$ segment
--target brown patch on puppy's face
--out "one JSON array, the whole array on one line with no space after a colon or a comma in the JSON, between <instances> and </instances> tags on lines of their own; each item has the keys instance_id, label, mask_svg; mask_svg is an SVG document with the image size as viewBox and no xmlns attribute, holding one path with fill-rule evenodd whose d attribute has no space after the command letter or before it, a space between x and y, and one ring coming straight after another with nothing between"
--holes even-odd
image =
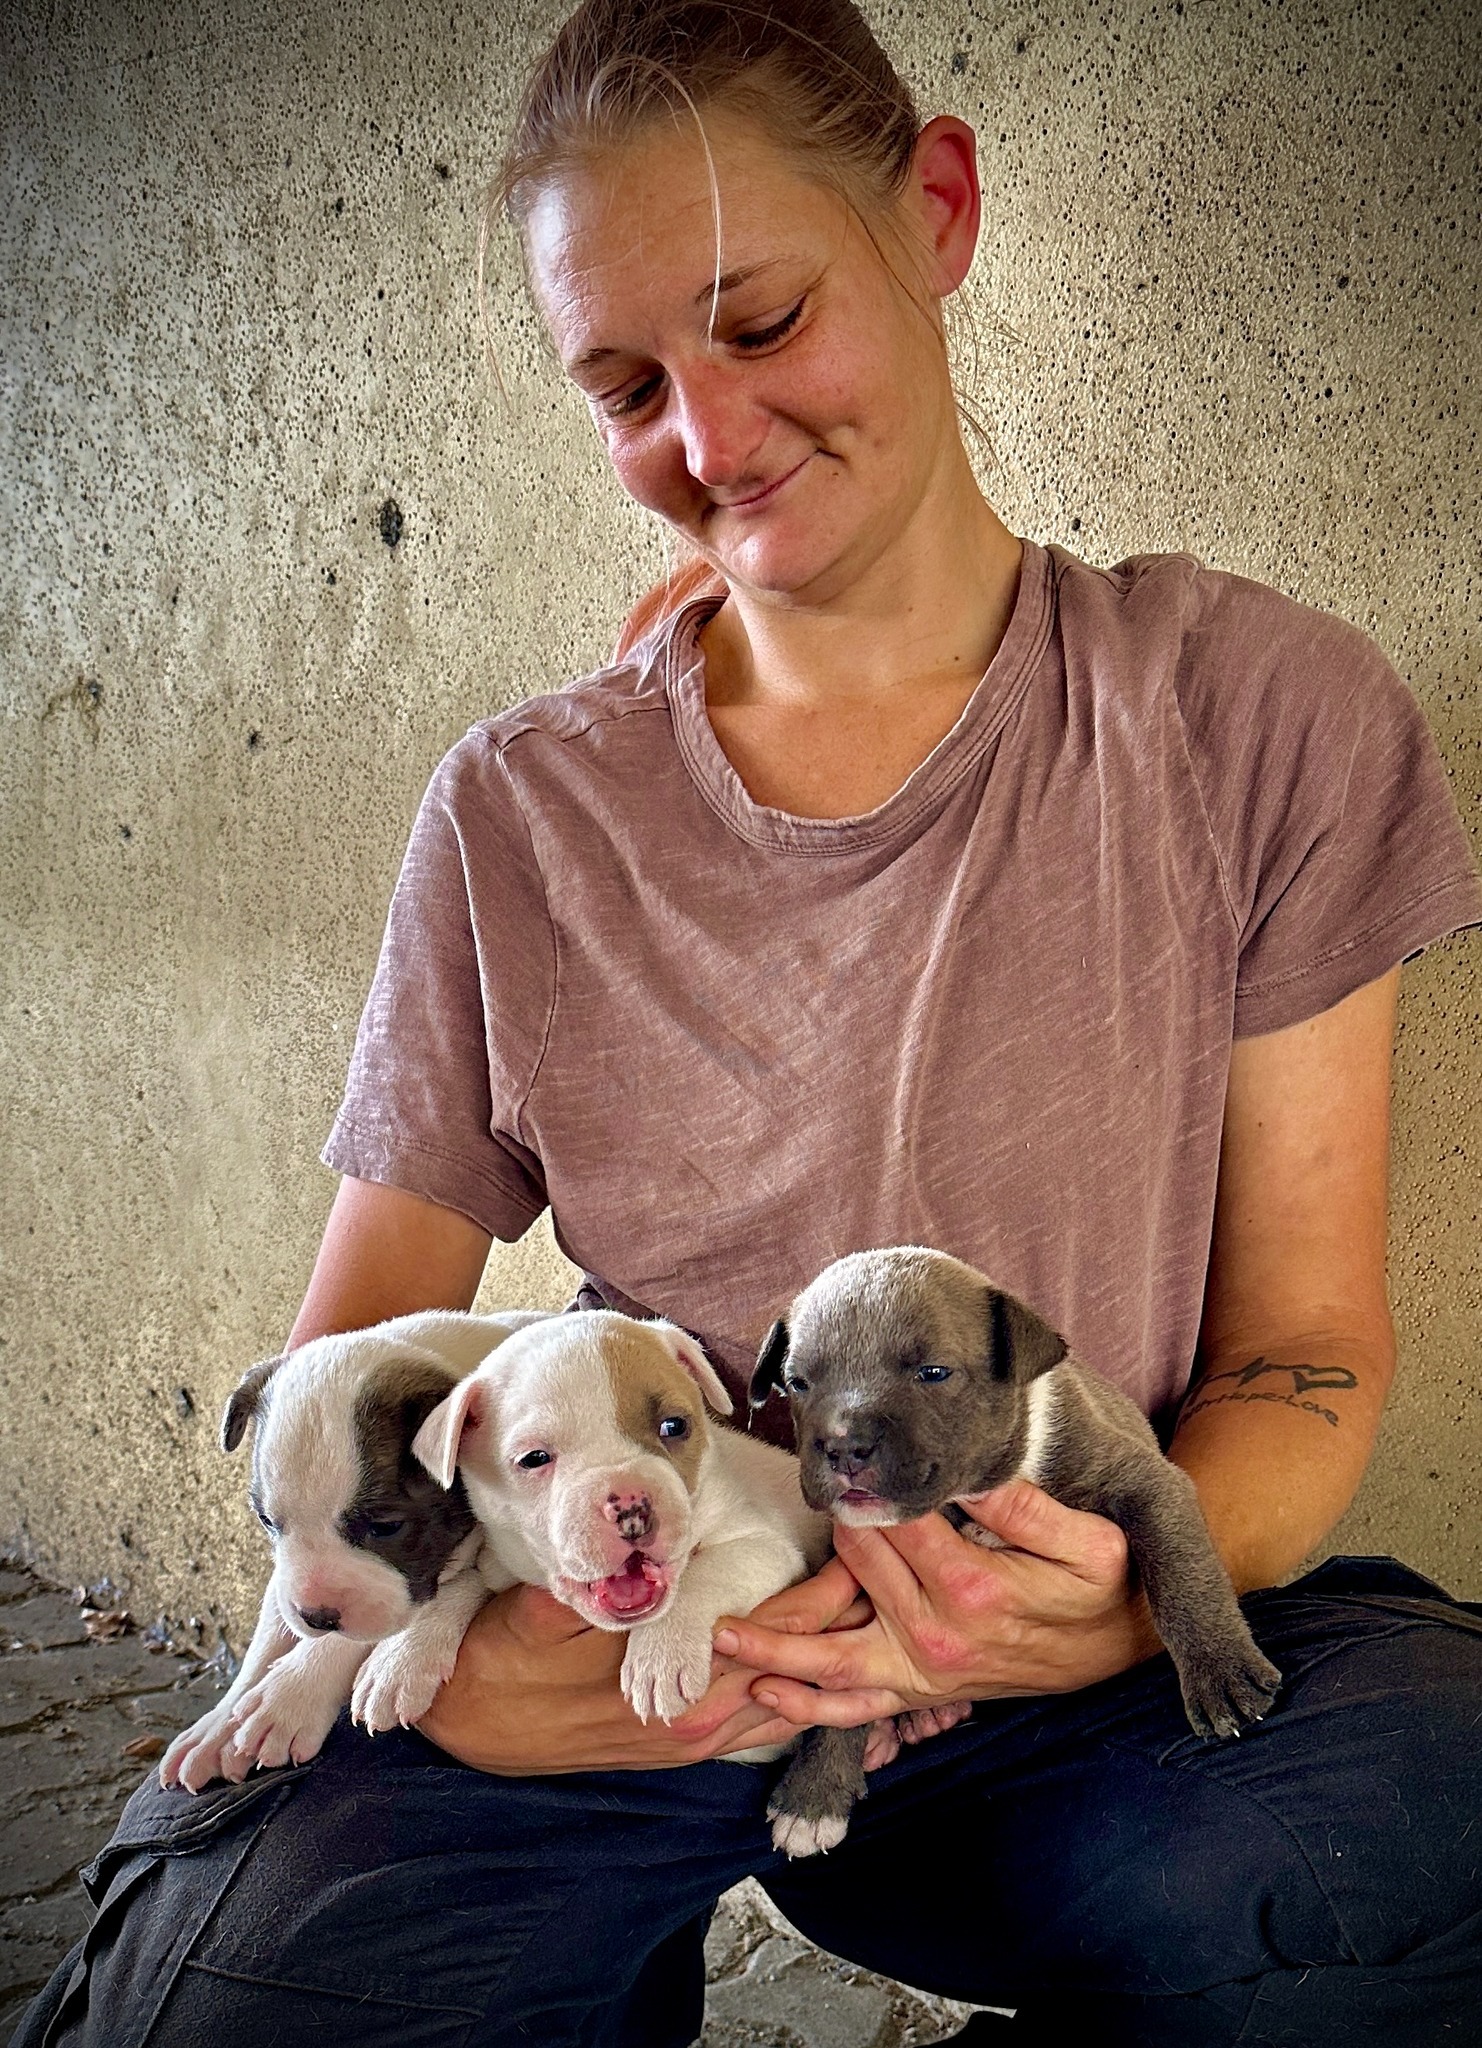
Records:
<instances>
[{"instance_id":1,"label":"brown patch on puppy's face","mask_svg":"<svg viewBox=\"0 0 1482 2048\"><path fill-rule=\"evenodd\" d=\"M360 1485L339 1521L347 1542L383 1560L406 1579L409 1596L417 1604L433 1597L441 1573L458 1545L474 1526L474 1517L460 1480L444 1491L412 1455L411 1445L424 1419L450 1390L447 1371L416 1358L392 1358L376 1368L359 1393L354 1409L354 1428L360 1452Z\"/></svg>"},{"instance_id":2,"label":"brown patch on puppy's face","mask_svg":"<svg viewBox=\"0 0 1482 2048\"><path fill-rule=\"evenodd\" d=\"M637 1324L625 1327L616 1323L604 1335L603 1350L618 1427L641 1451L660 1453L669 1460L691 1495L695 1492L709 1432L701 1395L689 1374L679 1365L662 1342Z\"/></svg>"}]
</instances>

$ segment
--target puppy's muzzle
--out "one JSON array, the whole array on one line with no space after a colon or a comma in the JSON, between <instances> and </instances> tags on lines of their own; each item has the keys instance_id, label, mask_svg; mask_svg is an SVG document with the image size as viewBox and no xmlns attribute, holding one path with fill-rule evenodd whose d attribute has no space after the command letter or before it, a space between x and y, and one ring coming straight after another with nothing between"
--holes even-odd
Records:
<instances>
[{"instance_id":1,"label":"puppy's muzzle","mask_svg":"<svg viewBox=\"0 0 1482 2048\"><path fill-rule=\"evenodd\" d=\"M297 1611L304 1626L315 1633L334 1633L340 1631L342 1618L340 1609L325 1606L308 1608L300 1607Z\"/></svg>"},{"instance_id":2,"label":"puppy's muzzle","mask_svg":"<svg viewBox=\"0 0 1482 2048\"><path fill-rule=\"evenodd\" d=\"M634 1490L610 1493L603 1505L603 1513L616 1527L626 1543L636 1546L653 1533L655 1525L655 1515L651 1499L647 1494Z\"/></svg>"},{"instance_id":3,"label":"puppy's muzzle","mask_svg":"<svg viewBox=\"0 0 1482 2048\"><path fill-rule=\"evenodd\" d=\"M815 1447L834 1473L847 1481L852 1481L872 1469L881 1441L881 1430L875 1425L856 1425L821 1434L815 1438Z\"/></svg>"}]
</instances>

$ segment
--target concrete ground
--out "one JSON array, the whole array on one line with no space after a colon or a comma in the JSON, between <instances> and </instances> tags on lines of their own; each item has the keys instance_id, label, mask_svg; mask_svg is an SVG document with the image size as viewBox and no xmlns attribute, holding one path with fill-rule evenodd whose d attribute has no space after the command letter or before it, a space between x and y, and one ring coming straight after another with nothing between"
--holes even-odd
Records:
<instances>
[{"instance_id":1,"label":"concrete ground","mask_svg":"<svg viewBox=\"0 0 1482 2048\"><path fill-rule=\"evenodd\" d=\"M161 1628L138 1630L109 1584L69 1591L46 1587L13 1561L0 1559L0 1781L7 1789L0 1826L0 2041L7 2040L27 2001L87 1925L88 1910L75 1875L105 1841L124 1799L171 1735L217 1697L227 1678L219 1660L191 1651L190 1630L170 1640ZM709 1985L702 2048L923 2048L961 2027L969 2009L906 1990L818 1951L794 1932L755 1885L747 1882L722 1898L707 1946Z\"/></svg>"}]
</instances>

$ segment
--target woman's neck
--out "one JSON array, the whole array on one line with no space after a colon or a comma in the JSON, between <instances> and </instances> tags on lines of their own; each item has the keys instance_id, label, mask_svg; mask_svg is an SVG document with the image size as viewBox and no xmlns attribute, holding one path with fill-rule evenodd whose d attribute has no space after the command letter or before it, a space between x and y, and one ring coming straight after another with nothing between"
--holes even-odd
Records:
<instances>
[{"instance_id":1,"label":"woman's neck","mask_svg":"<svg viewBox=\"0 0 1482 2048\"><path fill-rule=\"evenodd\" d=\"M1003 637L1016 595L1023 544L1006 529L973 483L943 517L920 523L848 587L818 601L778 600L738 587L702 632L707 665L707 703L712 709L770 702L822 709L896 697L914 685L969 678L969 690L986 669Z\"/></svg>"},{"instance_id":2,"label":"woman's neck","mask_svg":"<svg viewBox=\"0 0 1482 2048\"><path fill-rule=\"evenodd\" d=\"M719 743L754 802L803 816L830 818L861 815L884 804L952 729L1003 639L1017 592L1023 544L1008 532L973 484L949 521L935 520L922 541L906 537L873 571L827 602L783 604L737 589L703 630L707 710Z\"/></svg>"}]
</instances>

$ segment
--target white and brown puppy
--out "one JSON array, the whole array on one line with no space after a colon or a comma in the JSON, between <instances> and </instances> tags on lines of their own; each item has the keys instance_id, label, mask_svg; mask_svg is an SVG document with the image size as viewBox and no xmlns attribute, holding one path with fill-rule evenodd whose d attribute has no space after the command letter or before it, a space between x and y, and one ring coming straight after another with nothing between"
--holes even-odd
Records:
<instances>
[{"instance_id":1,"label":"white and brown puppy","mask_svg":"<svg viewBox=\"0 0 1482 2048\"><path fill-rule=\"evenodd\" d=\"M1126 1535L1157 1628L1176 1665L1189 1722L1200 1735L1230 1736L1267 1712L1281 1677L1255 1644L1210 1538L1191 1479L1163 1456L1146 1418L1122 1392L1069 1357L1066 1344L1034 1311L969 1266L936 1250L902 1247L850 1255L829 1266L798 1297L764 1343L749 1392L754 1407L781 1388L791 1399L806 1501L849 1525L889 1525L943 1510L970 1539L994 1542L954 1504L1016 1477L1030 1479L1062 1503L1115 1520ZM863 1790L863 1731L811 1730L773 1796L774 1841L793 1855L842 1840L853 1801Z\"/></svg>"},{"instance_id":2,"label":"white and brown puppy","mask_svg":"<svg viewBox=\"0 0 1482 2048\"><path fill-rule=\"evenodd\" d=\"M173 1740L160 1764L161 1782L195 1791L218 1775L239 1781L252 1767L304 1761L318 1750L352 1691L355 1716L373 1730L419 1719L455 1658L465 1627L487 1592L474 1567L482 1537L462 1489L434 1485L410 1450L418 1429L455 1382L519 1329L546 1317L516 1310L490 1317L431 1310L346 1334L323 1337L251 1368L226 1404L222 1446L232 1452L255 1421L251 1505L274 1543L274 1566L252 1641L233 1685L217 1706Z\"/></svg>"},{"instance_id":3,"label":"white and brown puppy","mask_svg":"<svg viewBox=\"0 0 1482 2048\"><path fill-rule=\"evenodd\" d=\"M818 1567L830 1549L830 1518L804 1505L792 1455L709 1421L705 1406L728 1416L734 1404L696 1341L671 1324L594 1311L568 1314L512 1336L427 1417L413 1448L439 1483L451 1487L460 1473L486 1538L479 1569L492 1590L523 1582L543 1585L593 1625L629 1635L621 1676L624 1694L640 1716L673 1720L704 1693L711 1679L713 1627L721 1613L742 1612ZM778 1750L737 1752L751 1760Z\"/></svg>"}]
</instances>

